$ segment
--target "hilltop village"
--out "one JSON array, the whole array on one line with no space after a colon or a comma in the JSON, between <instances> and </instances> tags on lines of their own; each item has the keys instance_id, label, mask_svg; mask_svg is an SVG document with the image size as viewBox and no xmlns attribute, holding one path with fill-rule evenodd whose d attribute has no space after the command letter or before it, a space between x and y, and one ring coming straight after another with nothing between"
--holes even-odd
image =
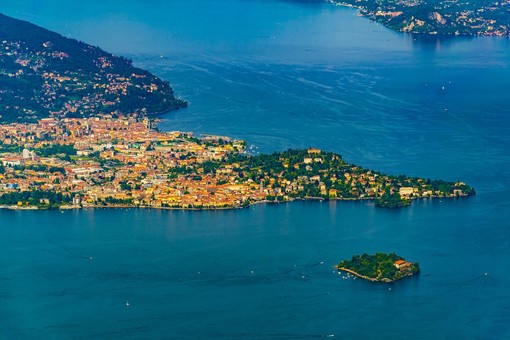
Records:
<instances>
[{"instance_id":1,"label":"hilltop village","mask_svg":"<svg viewBox=\"0 0 510 340\"><path fill-rule=\"evenodd\" d=\"M21 208L66 208L123 206L188 209L237 208L260 202L282 202L297 199L375 199L377 205L385 207L397 207L408 205L413 198L430 197L456 197L474 194L474 189L461 182L434 181L403 176L389 176L346 163L339 155L312 148L305 150L291 150L265 155L250 155L246 153L246 142L218 136L194 137L192 133L174 132L161 132L153 128L154 121L143 117L113 117L106 115L101 117L56 119L44 118L33 124L15 123L0 125L0 205Z\"/></svg>"}]
</instances>

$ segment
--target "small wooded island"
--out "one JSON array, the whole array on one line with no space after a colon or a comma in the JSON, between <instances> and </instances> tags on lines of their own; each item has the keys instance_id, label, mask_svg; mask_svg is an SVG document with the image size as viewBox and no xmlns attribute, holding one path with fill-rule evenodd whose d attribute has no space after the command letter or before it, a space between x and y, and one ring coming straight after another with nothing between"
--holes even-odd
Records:
<instances>
[{"instance_id":1,"label":"small wooded island","mask_svg":"<svg viewBox=\"0 0 510 340\"><path fill-rule=\"evenodd\" d=\"M339 271L344 271L364 279L375 282L391 282L419 273L420 269L418 262L412 263L407 261L394 253L377 253L373 255L364 254L360 255L354 255L351 260L344 260L338 264L337 269Z\"/></svg>"}]
</instances>

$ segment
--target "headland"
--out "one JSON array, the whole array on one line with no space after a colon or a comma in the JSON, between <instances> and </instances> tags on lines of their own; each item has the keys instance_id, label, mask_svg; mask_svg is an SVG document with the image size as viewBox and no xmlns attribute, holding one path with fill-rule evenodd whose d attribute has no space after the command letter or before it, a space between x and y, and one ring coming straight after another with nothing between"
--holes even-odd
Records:
<instances>
[{"instance_id":1,"label":"headland","mask_svg":"<svg viewBox=\"0 0 510 340\"><path fill-rule=\"evenodd\" d=\"M415 198L460 197L474 195L474 189L462 182L451 182L414 177L388 175L348 163L340 155L313 148L254 155L246 153L246 141L217 136L196 137L190 132L161 132L153 127L154 121L146 117L120 117L103 116L87 118L45 118L36 123L14 123L0 125L0 205L21 207L36 206L41 208L82 207L144 207L190 209L210 209L239 208L262 202L284 202L299 199L313 199L374 200L377 206L395 208L409 205Z\"/></svg>"}]
</instances>

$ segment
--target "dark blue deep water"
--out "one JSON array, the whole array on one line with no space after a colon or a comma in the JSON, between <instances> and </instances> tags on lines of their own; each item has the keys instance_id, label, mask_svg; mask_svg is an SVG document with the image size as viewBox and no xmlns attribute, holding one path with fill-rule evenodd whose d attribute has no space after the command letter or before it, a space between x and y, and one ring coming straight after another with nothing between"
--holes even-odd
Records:
<instances>
[{"instance_id":1,"label":"dark blue deep water","mask_svg":"<svg viewBox=\"0 0 510 340\"><path fill-rule=\"evenodd\" d=\"M350 162L388 173L466 181L477 189L476 197L454 200L416 201L411 207L395 211L375 208L371 202L297 202L289 204L256 206L244 210L209 212L138 210L89 210L66 212L34 212L0 211L0 338L59 338L310 339L324 337L390 339L400 338L481 339L510 339L510 113L510 39L421 37L396 33L356 16L356 12L317 1L236 0L114 1L52 1L6 0L0 6L0 11L132 58L136 64L170 81L178 94L190 102L190 108L162 116L161 129L226 135L245 139L260 152L312 146L337 152ZM354 253L395 252L422 265L421 275L389 285L343 279L332 270L335 264Z\"/></svg>"}]
</instances>

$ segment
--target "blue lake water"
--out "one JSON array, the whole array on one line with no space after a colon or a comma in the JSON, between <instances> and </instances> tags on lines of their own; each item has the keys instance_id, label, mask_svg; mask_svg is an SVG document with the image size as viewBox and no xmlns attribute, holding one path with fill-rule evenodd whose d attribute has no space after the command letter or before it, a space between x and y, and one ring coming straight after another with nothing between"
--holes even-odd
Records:
<instances>
[{"instance_id":1,"label":"blue lake water","mask_svg":"<svg viewBox=\"0 0 510 340\"><path fill-rule=\"evenodd\" d=\"M132 58L136 64L170 81L178 94L190 102L189 108L164 115L160 128L226 135L244 139L264 153L288 148L314 146L341 153L347 161L389 173L466 181L477 189L478 196L466 199L415 202L411 207L397 211L377 209L369 202L308 202L252 207L241 211L193 212L141 210L94 210L70 212L0 212L0 338L135 338L304 339L327 336L373 338L510 338L510 265L510 105L510 40L489 38L424 38L392 32L355 15L354 11L320 2L256 0L186 1L89 1L85 2L16 0L1 4L0 11ZM332 271L335 264L354 253L392 251L421 264L421 275L390 285L376 285L358 280L345 280Z\"/></svg>"}]
</instances>

